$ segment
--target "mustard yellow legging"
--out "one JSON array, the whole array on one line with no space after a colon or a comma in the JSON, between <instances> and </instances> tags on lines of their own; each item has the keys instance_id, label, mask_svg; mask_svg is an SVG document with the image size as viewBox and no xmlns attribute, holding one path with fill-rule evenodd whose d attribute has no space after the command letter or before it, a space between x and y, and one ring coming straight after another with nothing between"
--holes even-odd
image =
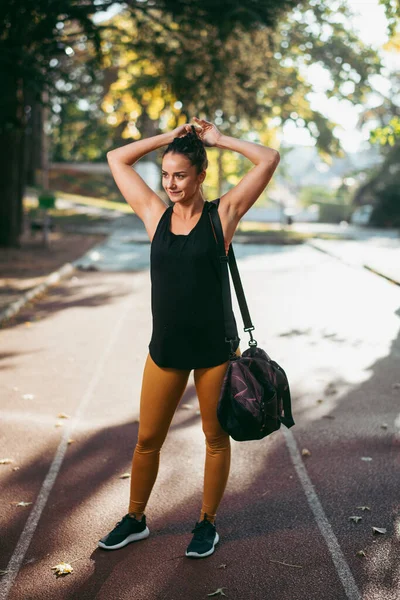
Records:
<instances>
[{"instance_id":1,"label":"mustard yellow legging","mask_svg":"<svg viewBox=\"0 0 400 600\"><path fill-rule=\"evenodd\" d=\"M160 452L176 409L187 385L190 370L158 367L148 353L144 368L140 401L140 411L138 439L133 455L131 471L129 513L140 519L144 512L158 473ZM229 435L220 427L216 411L221 387L228 362L215 367L198 369L194 369L194 381L198 398L206 447L202 506L199 520L203 519L206 512L211 521L215 520L217 509L224 493L229 474L231 452ZM235 354L240 355L239 347Z\"/></svg>"}]
</instances>

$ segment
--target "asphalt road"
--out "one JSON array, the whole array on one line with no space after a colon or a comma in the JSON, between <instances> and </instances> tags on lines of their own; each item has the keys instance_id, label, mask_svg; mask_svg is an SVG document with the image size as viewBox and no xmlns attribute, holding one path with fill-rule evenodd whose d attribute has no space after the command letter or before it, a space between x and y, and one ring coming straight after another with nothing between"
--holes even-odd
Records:
<instances>
[{"instance_id":1,"label":"asphalt road","mask_svg":"<svg viewBox=\"0 0 400 600\"><path fill-rule=\"evenodd\" d=\"M399 322L400 288L362 268L344 264L308 246L269 247L257 245L238 248L239 264L259 345L285 368L291 384L295 427L281 430L261 442L232 442L232 467L227 489L218 512L217 525L221 540L213 556L195 561L183 556L200 509L205 447L192 379L178 408L162 451L160 472L146 511L151 537L114 552L98 549L97 542L127 511L130 479L119 477L128 471L136 439L141 376L151 332L149 270L84 272L56 287L17 316L13 325L1 331L1 459L10 458L13 462L0 465L1 511L0 569L7 571L0 579L1 600L198 600L223 594L230 600L395 600L400 598L400 503L399 498L400 360ZM57 577L52 567L64 561L73 567L73 573ZM387 533L373 533L373 527L385 528ZM246 349L246 333L242 335L241 349Z\"/></svg>"}]
</instances>

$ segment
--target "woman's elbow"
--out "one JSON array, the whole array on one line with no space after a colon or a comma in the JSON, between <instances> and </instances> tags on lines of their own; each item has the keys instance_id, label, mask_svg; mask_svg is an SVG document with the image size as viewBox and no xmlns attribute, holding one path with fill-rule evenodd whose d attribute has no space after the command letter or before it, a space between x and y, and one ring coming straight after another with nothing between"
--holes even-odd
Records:
<instances>
[{"instance_id":1,"label":"woman's elbow","mask_svg":"<svg viewBox=\"0 0 400 600\"><path fill-rule=\"evenodd\" d=\"M109 164L112 159L113 161L113 157L115 157L115 151L113 150L111 150L106 153L107 162L108 160Z\"/></svg>"},{"instance_id":2,"label":"woman's elbow","mask_svg":"<svg viewBox=\"0 0 400 600\"><path fill-rule=\"evenodd\" d=\"M280 154L277 150L273 150L273 161L276 166L279 164L280 160Z\"/></svg>"}]
</instances>

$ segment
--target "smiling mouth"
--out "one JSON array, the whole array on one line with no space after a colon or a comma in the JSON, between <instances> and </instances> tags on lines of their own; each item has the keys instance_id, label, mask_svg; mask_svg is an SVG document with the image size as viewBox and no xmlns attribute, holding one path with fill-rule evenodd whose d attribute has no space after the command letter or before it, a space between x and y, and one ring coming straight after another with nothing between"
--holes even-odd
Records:
<instances>
[{"instance_id":1,"label":"smiling mouth","mask_svg":"<svg viewBox=\"0 0 400 600\"><path fill-rule=\"evenodd\" d=\"M180 193L180 191L170 191L169 193L173 194Z\"/></svg>"}]
</instances>

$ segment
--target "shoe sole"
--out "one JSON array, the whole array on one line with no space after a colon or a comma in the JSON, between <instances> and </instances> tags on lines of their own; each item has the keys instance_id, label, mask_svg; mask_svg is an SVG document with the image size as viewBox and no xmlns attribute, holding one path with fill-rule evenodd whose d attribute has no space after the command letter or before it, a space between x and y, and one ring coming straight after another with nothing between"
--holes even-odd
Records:
<instances>
[{"instance_id":1,"label":"shoe sole","mask_svg":"<svg viewBox=\"0 0 400 600\"><path fill-rule=\"evenodd\" d=\"M98 547L108 550L114 550L119 549L123 547L132 542L138 541L146 538L149 536L150 532L147 526L142 532L131 534L121 542L112 546L106 544L100 540L98 543Z\"/></svg>"},{"instance_id":2,"label":"shoe sole","mask_svg":"<svg viewBox=\"0 0 400 600\"><path fill-rule=\"evenodd\" d=\"M187 557L200 558L206 557L210 555L214 552L215 548L215 546L219 541L219 536L217 531L214 539L213 546L210 550L206 552L201 554L194 552L187 552L186 550L185 554Z\"/></svg>"}]
</instances>

